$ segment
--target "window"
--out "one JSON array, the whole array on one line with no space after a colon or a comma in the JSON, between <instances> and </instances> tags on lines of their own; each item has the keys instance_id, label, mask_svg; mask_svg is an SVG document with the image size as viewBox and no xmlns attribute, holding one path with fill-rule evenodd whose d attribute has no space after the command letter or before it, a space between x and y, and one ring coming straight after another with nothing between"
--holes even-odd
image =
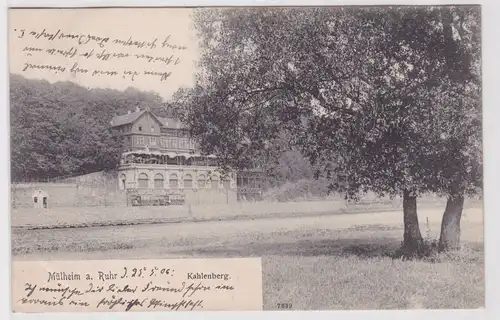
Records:
<instances>
[{"instance_id":1,"label":"window","mask_svg":"<svg viewBox=\"0 0 500 320\"><path fill-rule=\"evenodd\" d=\"M201 174L202 175L198 175L197 180L198 188L203 189L201 188L205 188L205 182L206 184L205 176Z\"/></svg>"},{"instance_id":2,"label":"window","mask_svg":"<svg viewBox=\"0 0 500 320\"><path fill-rule=\"evenodd\" d=\"M144 137L140 136L141 137L137 137L137 144L139 145L143 145L144 143Z\"/></svg>"},{"instance_id":3,"label":"window","mask_svg":"<svg viewBox=\"0 0 500 320\"><path fill-rule=\"evenodd\" d=\"M165 141L164 138L160 138L160 146L164 147L163 146L165 145Z\"/></svg>"},{"instance_id":4,"label":"window","mask_svg":"<svg viewBox=\"0 0 500 320\"><path fill-rule=\"evenodd\" d=\"M155 146L156 144L156 137L150 137L150 145L151 145Z\"/></svg>"},{"instance_id":5,"label":"window","mask_svg":"<svg viewBox=\"0 0 500 320\"><path fill-rule=\"evenodd\" d=\"M142 131L142 126L140 125L138 125L138 131Z\"/></svg>"},{"instance_id":6,"label":"window","mask_svg":"<svg viewBox=\"0 0 500 320\"><path fill-rule=\"evenodd\" d=\"M187 189L192 189L193 185L193 183L192 176L190 174L186 174L184 177L184 188Z\"/></svg>"},{"instance_id":7,"label":"window","mask_svg":"<svg viewBox=\"0 0 500 320\"><path fill-rule=\"evenodd\" d=\"M193 140L190 140L190 149L195 149L195 144Z\"/></svg>"},{"instance_id":8,"label":"window","mask_svg":"<svg viewBox=\"0 0 500 320\"><path fill-rule=\"evenodd\" d=\"M171 174L169 180L169 184L171 189L177 189L178 187L178 176L175 174Z\"/></svg>"},{"instance_id":9,"label":"window","mask_svg":"<svg viewBox=\"0 0 500 320\"><path fill-rule=\"evenodd\" d=\"M145 173L141 173L139 176L138 182L139 188L148 188L148 177Z\"/></svg>"},{"instance_id":10,"label":"window","mask_svg":"<svg viewBox=\"0 0 500 320\"><path fill-rule=\"evenodd\" d=\"M172 148L177 148L177 139L171 139Z\"/></svg>"},{"instance_id":11,"label":"window","mask_svg":"<svg viewBox=\"0 0 500 320\"><path fill-rule=\"evenodd\" d=\"M151 126L151 132L155 132L155 130L154 126Z\"/></svg>"},{"instance_id":12,"label":"window","mask_svg":"<svg viewBox=\"0 0 500 320\"><path fill-rule=\"evenodd\" d=\"M156 174L154 178L154 188L157 189L164 189L164 178L162 174Z\"/></svg>"}]
</instances>

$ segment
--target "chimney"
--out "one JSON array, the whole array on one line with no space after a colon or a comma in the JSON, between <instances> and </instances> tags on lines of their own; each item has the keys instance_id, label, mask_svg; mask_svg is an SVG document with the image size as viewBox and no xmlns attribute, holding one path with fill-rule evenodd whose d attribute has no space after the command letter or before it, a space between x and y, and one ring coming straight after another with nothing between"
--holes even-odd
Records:
<instances>
[{"instance_id":1,"label":"chimney","mask_svg":"<svg viewBox=\"0 0 500 320\"><path fill-rule=\"evenodd\" d=\"M127 114L130 114L131 112L132 111L128 110Z\"/></svg>"}]
</instances>

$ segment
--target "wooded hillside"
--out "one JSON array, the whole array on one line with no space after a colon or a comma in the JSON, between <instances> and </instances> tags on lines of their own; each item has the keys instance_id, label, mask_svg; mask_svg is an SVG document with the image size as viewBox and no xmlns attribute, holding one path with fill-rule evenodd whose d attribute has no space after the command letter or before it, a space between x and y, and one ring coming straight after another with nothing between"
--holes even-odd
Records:
<instances>
[{"instance_id":1,"label":"wooded hillside","mask_svg":"<svg viewBox=\"0 0 500 320\"><path fill-rule=\"evenodd\" d=\"M29 181L67 175L82 174L116 167L120 149L120 144L110 133L109 123L114 114L123 114L137 106L142 108L148 105L152 111L160 115L165 112L161 97L154 93L142 92L132 88L122 91L107 89L89 89L71 82L60 82L52 84L46 81L27 79L18 75L10 75L11 164L11 181Z\"/></svg>"},{"instance_id":2,"label":"wooded hillside","mask_svg":"<svg viewBox=\"0 0 500 320\"><path fill-rule=\"evenodd\" d=\"M10 75L11 165L11 181L31 181L70 175L79 175L114 168L117 164L121 149L119 141L112 137L109 126L111 118L116 114L124 114L129 110L134 110L138 105L141 109L147 106L158 116L172 116L172 111L158 94L150 92L143 92L133 88L122 91L107 89L89 89L72 82L60 82L52 84L43 80L27 79L19 75ZM290 150L292 147L283 143L272 158L263 159L259 161L272 179L272 185L275 186L287 181L295 182L301 179L313 179L313 166L297 151Z\"/></svg>"}]
</instances>

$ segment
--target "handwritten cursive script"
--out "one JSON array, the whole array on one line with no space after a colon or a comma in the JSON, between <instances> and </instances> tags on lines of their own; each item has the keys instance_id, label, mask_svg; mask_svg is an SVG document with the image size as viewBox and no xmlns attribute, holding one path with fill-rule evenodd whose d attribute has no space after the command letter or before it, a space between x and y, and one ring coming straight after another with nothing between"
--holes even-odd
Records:
<instances>
[{"instance_id":1,"label":"handwritten cursive script","mask_svg":"<svg viewBox=\"0 0 500 320\"><path fill-rule=\"evenodd\" d=\"M22 72L30 72L60 74L68 74L73 77L83 76L103 78L111 80L117 78L135 82L140 78L150 81L156 81L163 82L168 80L176 70L175 67L182 62L182 53L189 48L186 45L175 43L171 34L167 34L162 37L154 37L141 39L130 36L115 38L105 34L101 34L74 32L70 30L42 28L44 29L15 28L11 31L16 35L12 39L22 43L20 52L24 57Z\"/></svg>"},{"instance_id":2,"label":"handwritten cursive script","mask_svg":"<svg viewBox=\"0 0 500 320\"><path fill-rule=\"evenodd\" d=\"M253 265L245 261L236 266L232 258L226 267L222 262L218 267L213 262L205 266L201 263L194 264L196 268L186 260L160 260L155 264L145 261L109 261L91 264L87 261L72 265L65 262L58 262L51 266L49 262L43 262L43 267L35 262L15 262L17 275L15 280L24 280L23 284L13 288L15 309L22 310L63 311L142 311L150 309L159 310L208 310L225 302L229 308L233 303L247 303L246 299L251 299L249 292L261 290L261 282L260 265L255 261L251 270L244 271ZM234 277L234 272L245 272Z\"/></svg>"}]
</instances>

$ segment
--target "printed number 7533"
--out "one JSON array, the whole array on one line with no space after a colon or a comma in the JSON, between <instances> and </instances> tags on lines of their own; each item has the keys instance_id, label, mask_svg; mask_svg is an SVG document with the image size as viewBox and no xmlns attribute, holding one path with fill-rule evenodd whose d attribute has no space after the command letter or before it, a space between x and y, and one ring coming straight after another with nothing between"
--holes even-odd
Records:
<instances>
[{"instance_id":1,"label":"printed number 7533","mask_svg":"<svg viewBox=\"0 0 500 320\"><path fill-rule=\"evenodd\" d=\"M277 306L278 309L292 309L292 304L290 303L278 303Z\"/></svg>"}]
</instances>

